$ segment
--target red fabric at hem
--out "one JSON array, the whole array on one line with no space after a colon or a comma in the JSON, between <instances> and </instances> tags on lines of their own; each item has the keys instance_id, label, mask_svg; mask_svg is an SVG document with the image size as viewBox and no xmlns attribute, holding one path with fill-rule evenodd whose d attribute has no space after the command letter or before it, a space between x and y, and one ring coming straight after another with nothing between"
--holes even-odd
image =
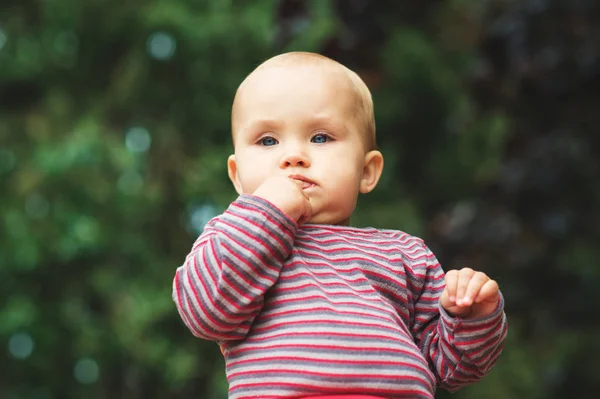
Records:
<instances>
[{"instance_id":1,"label":"red fabric at hem","mask_svg":"<svg viewBox=\"0 0 600 399\"><path fill-rule=\"evenodd\" d=\"M304 397L301 399L387 399L382 397L369 395L320 395L322 396L316 396Z\"/></svg>"}]
</instances>

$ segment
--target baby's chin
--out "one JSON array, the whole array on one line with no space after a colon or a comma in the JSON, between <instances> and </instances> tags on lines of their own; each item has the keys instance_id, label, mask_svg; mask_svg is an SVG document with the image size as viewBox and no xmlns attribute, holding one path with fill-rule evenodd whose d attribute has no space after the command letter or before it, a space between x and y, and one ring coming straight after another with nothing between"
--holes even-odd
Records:
<instances>
[{"instance_id":1,"label":"baby's chin","mask_svg":"<svg viewBox=\"0 0 600 399\"><path fill-rule=\"evenodd\" d=\"M303 224L314 225L318 224L323 225L332 225L347 226L349 225L350 217L348 216L338 216L336 217L332 215L316 215Z\"/></svg>"}]
</instances>

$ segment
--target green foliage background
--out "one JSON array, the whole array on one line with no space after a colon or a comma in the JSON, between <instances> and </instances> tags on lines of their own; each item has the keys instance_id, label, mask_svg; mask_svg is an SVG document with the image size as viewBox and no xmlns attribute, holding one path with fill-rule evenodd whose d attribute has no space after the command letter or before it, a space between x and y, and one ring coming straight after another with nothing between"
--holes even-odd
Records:
<instances>
[{"instance_id":1,"label":"green foliage background","mask_svg":"<svg viewBox=\"0 0 600 399\"><path fill-rule=\"evenodd\" d=\"M598 396L600 360L599 325L600 186L598 118L600 79L600 11L595 2L460 0L419 2L295 1L89 0L4 0L0 6L0 250L0 398L226 398L227 387L217 345L194 339L181 323L171 300L171 278L206 220L224 209L236 196L226 176L225 160L230 151L229 110L236 86L259 62L283 50L321 51L358 71L372 89L375 100L379 142L387 162L378 190L362 199L352 223L400 229L425 238L446 269L470 265L497 278L505 295L510 328L506 349L495 369L484 381L451 396L457 398L592 398Z\"/></svg>"}]
</instances>

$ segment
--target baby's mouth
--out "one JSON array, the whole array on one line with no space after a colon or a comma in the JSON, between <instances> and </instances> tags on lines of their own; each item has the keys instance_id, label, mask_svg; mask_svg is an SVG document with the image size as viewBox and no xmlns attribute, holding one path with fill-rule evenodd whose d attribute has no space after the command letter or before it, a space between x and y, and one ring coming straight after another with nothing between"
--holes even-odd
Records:
<instances>
[{"instance_id":1,"label":"baby's mouth","mask_svg":"<svg viewBox=\"0 0 600 399\"><path fill-rule=\"evenodd\" d=\"M315 185L312 183L307 182L303 181L299 181L301 182L301 187L302 189L306 189L313 186Z\"/></svg>"},{"instance_id":2,"label":"baby's mouth","mask_svg":"<svg viewBox=\"0 0 600 399\"><path fill-rule=\"evenodd\" d=\"M313 181L301 175L291 175L288 177L299 182L300 186L303 190L312 187L316 185Z\"/></svg>"}]
</instances>

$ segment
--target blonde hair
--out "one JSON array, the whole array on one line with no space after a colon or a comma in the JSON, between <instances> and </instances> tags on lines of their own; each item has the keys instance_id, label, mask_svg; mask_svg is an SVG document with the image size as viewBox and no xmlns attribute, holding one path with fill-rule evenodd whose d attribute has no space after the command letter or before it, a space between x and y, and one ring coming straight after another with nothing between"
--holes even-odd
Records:
<instances>
[{"instance_id":1,"label":"blonde hair","mask_svg":"<svg viewBox=\"0 0 600 399\"><path fill-rule=\"evenodd\" d=\"M255 72L261 69L274 65L288 65L292 66L307 65L319 65L341 69L349 79L356 95L354 101L356 110L355 115L356 120L362 127L368 151L376 149L376 131L374 115L374 107L371 93L367 86L357 73L351 70L342 64L325 56L316 53L306 52L288 52L273 57L265 61L252 71L240 85L237 89L232 108L232 133L234 129L233 125L236 101L239 93L246 80Z\"/></svg>"}]
</instances>

